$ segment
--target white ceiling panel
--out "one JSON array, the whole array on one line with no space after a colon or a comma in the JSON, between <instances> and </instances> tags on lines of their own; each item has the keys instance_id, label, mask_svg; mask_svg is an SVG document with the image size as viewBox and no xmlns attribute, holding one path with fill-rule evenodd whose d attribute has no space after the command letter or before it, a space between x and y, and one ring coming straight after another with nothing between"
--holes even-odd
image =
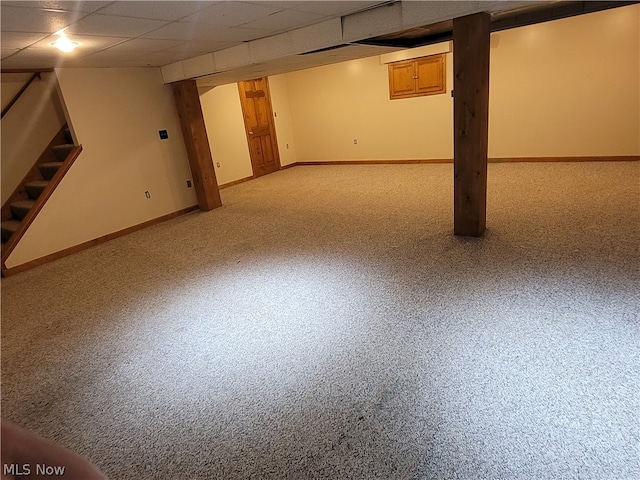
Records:
<instances>
[{"instance_id":1,"label":"white ceiling panel","mask_svg":"<svg viewBox=\"0 0 640 480\"><path fill-rule=\"evenodd\" d=\"M32 45L48 36L48 34L42 33L34 33L12 32L4 32L3 30L1 37L1 42L2 48L11 48L20 49Z\"/></svg>"},{"instance_id":2,"label":"white ceiling panel","mask_svg":"<svg viewBox=\"0 0 640 480\"><path fill-rule=\"evenodd\" d=\"M244 24L258 19L263 18L282 10L282 7L269 6L269 2L257 2L254 4L248 4L244 2L224 1L204 9L193 15L187 17L183 19L185 21L217 25L236 26Z\"/></svg>"},{"instance_id":3,"label":"white ceiling panel","mask_svg":"<svg viewBox=\"0 0 640 480\"><path fill-rule=\"evenodd\" d=\"M2 5L45 9L60 10L84 12L91 13L111 3L110 1L101 1L93 0L85 1L57 0L41 1L37 0L15 1L10 1L2 0Z\"/></svg>"},{"instance_id":4,"label":"white ceiling panel","mask_svg":"<svg viewBox=\"0 0 640 480\"><path fill-rule=\"evenodd\" d=\"M90 52L98 51L127 40L127 37L109 37L84 35L80 36L70 36L69 39L80 44L73 53L77 55L85 55ZM58 35L51 35L31 46L34 49L56 50L51 44L56 41L59 37Z\"/></svg>"},{"instance_id":5,"label":"white ceiling panel","mask_svg":"<svg viewBox=\"0 0 640 480\"><path fill-rule=\"evenodd\" d=\"M229 28L224 26L213 27L209 25L180 22L173 22L155 30L142 35L143 38L166 39L189 41L219 40L223 38L223 32Z\"/></svg>"},{"instance_id":6,"label":"white ceiling panel","mask_svg":"<svg viewBox=\"0 0 640 480\"><path fill-rule=\"evenodd\" d=\"M200 74L215 68L217 81L223 78L235 81L242 76L250 76L260 72L277 73L377 53L381 48L369 47L340 48L302 56L295 53L328 48L417 25L427 25L429 19L454 16L476 5L488 11L504 10L506 5L523 2L480 2L416 1L406 0L390 3L384 0L307 1L235 0L207 1L148 0L84 1L61 0L7 1L0 2L2 37L2 69L40 69L64 65L78 67L162 66L163 77L175 81L184 78L185 72ZM61 31L81 44L75 52L64 54L51 47L52 34ZM214 62L194 59L210 53Z\"/></svg>"},{"instance_id":7,"label":"white ceiling panel","mask_svg":"<svg viewBox=\"0 0 640 480\"><path fill-rule=\"evenodd\" d=\"M66 28L65 33L85 34L89 34L105 36L119 36L135 37L168 24L164 21L125 17L118 17L109 15L91 14Z\"/></svg>"},{"instance_id":8,"label":"white ceiling panel","mask_svg":"<svg viewBox=\"0 0 640 480\"><path fill-rule=\"evenodd\" d=\"M20 50L18 49L1 47L1 56L0 58L5 59L5 58L18 52Z\"/></svg>"},{"instance_id":9,"label":"white ceiling panel","mask_svg":"<svg viewBox=\"0 0 640 480\"><path fill-rule=\"evenodd\" d=\"M342 15L359 11L370 7L379 3L378 1L330 1L332 0L320 1L306 1L290 7L288 7L296 10L322 14L324 15L331 16Z\"/></svg>"},{"instance_id":10,"label":"white ceiling panel","mask_svg":"<svg viewBox=\"0 0 640 480\"><path fill-rule=\"evenodd\" d=\"M197 54L208 53L224 49L235 45L235 42L200 41L191 41L189 42L182 42L178 45L167 49L167 51L172 52L190 53Z\"/></svg>"},{"instance_id":11,"label":"white ceiling panel","mask_svg":"<svg viewBox=\"0 0 640 480\"><path fill-rule=\"evenodd\" d=\"M1 16L1 27L3 32L8 31L38 33L53 33L71 24L86 15L86 13L74 12L52 11L33 8L29 8L6 6L3 3L0 8Z\"/></svg>"},{"instance_id":12,"label":"white ceiling panel","mask_svg":"<svg viewBox=\"0 0 640 480\"><path fill-rule=\"evenodd\" d=\"M291 10L283 10L264 17L260 18L242 25L244 27L257 28L271 30L279 32L289 29L295 28L326 20L327 16L314 13Z\"/></svg>"},{"instance_id":13,"label":"white ceiling panel","mask_svg":"<svg viewBox=\"0 0 640 480\"><path fill-rule=\"evenodd\" d=\"M165 50L185 44L180 40L149 39L143 38L135 38L130 40L119 43L109 49L115 52L125 52L150 53Z\"/></svg>"},{"instance_id":14,"label":"white ceiling panel","mask_svg":"<svg viewBox=\"0 0 640 480\"><path fill-rule=\"evenodd\" d=\"M114 2L101 9L99 13L112 15L151 19L174 21L198 11L216 3L212 1L168 1L154 2L152 9L149 1L134 1L131 0Z\"/></svg>"}]
</instances>

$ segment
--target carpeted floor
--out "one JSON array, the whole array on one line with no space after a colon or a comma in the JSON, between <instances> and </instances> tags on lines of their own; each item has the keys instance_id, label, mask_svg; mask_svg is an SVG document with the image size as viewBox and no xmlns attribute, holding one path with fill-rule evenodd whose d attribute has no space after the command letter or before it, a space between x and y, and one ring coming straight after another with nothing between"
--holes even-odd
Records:
<instances>
[{"instance_id":1,"label":"carpeted floor","mask_svg":"<svg viewBox=\"0 0 640 480\"><path fill-rule=\"evenodd\" d=\"M90 458L112 479L564 479L640 479L640 163L490 164L487 232L483 239L453 237L452 165L299 166L223 190L224 207L211 212L186 215L2 281L2 415Z\"/></svg>"}]
</instances>

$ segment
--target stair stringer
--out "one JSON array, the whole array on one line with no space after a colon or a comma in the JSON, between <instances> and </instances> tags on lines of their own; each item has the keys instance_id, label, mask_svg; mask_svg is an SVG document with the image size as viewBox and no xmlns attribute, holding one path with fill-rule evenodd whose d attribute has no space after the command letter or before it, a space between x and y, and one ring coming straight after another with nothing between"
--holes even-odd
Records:
<instances>
[{"instance_id":1,"label":"stair stringer","mask_svg":"<svg viewBox=\"0 0 640 480\"><path fill-rule=\"evenodd\" d=\"M37 199L35 203L31 208L7 243L2 246L1 270L3 276L7 274L6 260L7 260L26 232L53 193L62 180L65 175L72 166L79 155L82 151L82 145L76 145L70 152Z\"/></svg>"}]
</instances>

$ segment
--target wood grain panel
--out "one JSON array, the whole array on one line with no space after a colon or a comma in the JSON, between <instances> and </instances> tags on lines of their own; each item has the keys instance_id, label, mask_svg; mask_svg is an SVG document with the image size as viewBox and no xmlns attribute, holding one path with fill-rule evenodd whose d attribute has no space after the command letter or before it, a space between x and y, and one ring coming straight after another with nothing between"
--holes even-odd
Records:
<instances>
[{"instance_id":1,"label":"wood grain panel","mask_svg":"<svg viewBox=\"0 0 640 480\"><path fill-rule=\"evenodd\" d=\"M197 85L195 80L184 80L172 84L174 99L179 118L199 207L202 211L208 211L221 206L222 202L220 196L211 153L198 93Z\"/></svg>"},{"instance_id":2,"label":"wood grain panel","mask_svg":"<svg viewBox=\"0 0 640 480\"><path fill-rule=\"evenodd\" d=\"M490 15L485 12L454 19L453 25L454 53L454 235L480 237L486 229L486 210L488 142L489 90L490 24Z\"/></svg>"}]
</instances>

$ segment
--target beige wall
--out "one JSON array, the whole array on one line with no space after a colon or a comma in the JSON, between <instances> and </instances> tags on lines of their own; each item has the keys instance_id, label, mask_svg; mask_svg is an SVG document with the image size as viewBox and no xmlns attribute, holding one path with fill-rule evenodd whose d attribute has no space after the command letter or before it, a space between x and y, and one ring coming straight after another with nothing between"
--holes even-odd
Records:
<instances>
[{"instance_id":1,"label":"beige wall","mask_svg":"<svg viewBox=\"0 0 640 480\"><path fill-rule=\"evenodd\" d=\"M1 174L2 178L1 185L2 204L4 204L66 121L64 113L57 92L56 77L54 73L43 73L40 80L35 79L1 121ZM19 90L24 83L24 75L18 75L18 81L13 81L13 74L2 74L3 103L8 103L13 95Z\"/></svg>"},{"instance_id":2,"label":"beige wall","mask_svg":"<svg viewBox=\"0 0 640 480\"><path fill-rule=\"evenodd\" d=\"M497 33L497 48L491 49L490 131L489 146L490 156L500 157L519 156L569 156L640 155L640 88L639 75L640 49L639 32L640 6L635 5Z\"/></svg>"},{"instance_id":3,"label":"beige wall","mask_svg":"<svg viewBox=\"0 0 640 480\"><path fill-rule=\"evenodd\" d=\"M83 147L83 151L8 260L7 267L12 267L64 249L177 211L197 204L194 190L186 188L186 180L191 177L170 86L163 84L159 69L59 69L57 73L63 98L78 141ZM158 134L159 129L168 129L169 140L160 140ZM145 199L145 189L151 193L151 199Z\"/></svg>"},{"instance_id":4,"label":"beige wall","mask_svg":"<svg viewBox=\"0 0 640 480\"><path fill-rule=\"evenodd\" d=\"M640 5L626 7L493 34L491 56L489 155L493 157L640 155L639 43L638 38ZM434 158L449 158L453 157L452 116L453 101L449 94L389 101L387 67L375 57L286 74L298 161ZM452 89L452 57L447 55L447 91Z\"/></svg>"},{"instance_id":5,"label":"beige wall","mask_svg":"<svg viewBox=\"0 0 640 480\"><path fill-rule=\"evenodd\" d=\"M200 99L207 133L216 173L217 183L221 185L244 178L251 177L253 174L242 114L238 89L236 83L227 85L216 87L200 95Z\"/></svg>"},{"instance_id":6,"label":"beige wall","mask_svg":"<svg viewBox=\"0 0 640 480\"><path fill-rule=\"evenodd\" d=\"M297 162L297 157L295 145L293 125L293 119L291 113L290 103L287 80L285 75L276 75L269 78L269 86L277 138L278 144L280 162L281 166L286 166Z\"/></svg>"},{"instance_id":7,"label":"beige wall","mask_svg":"<svg viewBox=\"0 0 640 480\"><path fill-rule=\"evenodd\" d=\"M237 84L232 84L216 87L200 94L200 99L208 137L216 172L218 184L222 185L252 176L253 172L249 153ZM285 166L297 162L295 147L292 120L290 109L286 79L283 75L269 77L269 84L281 165Z\"/></svg>"}]
</instances>

